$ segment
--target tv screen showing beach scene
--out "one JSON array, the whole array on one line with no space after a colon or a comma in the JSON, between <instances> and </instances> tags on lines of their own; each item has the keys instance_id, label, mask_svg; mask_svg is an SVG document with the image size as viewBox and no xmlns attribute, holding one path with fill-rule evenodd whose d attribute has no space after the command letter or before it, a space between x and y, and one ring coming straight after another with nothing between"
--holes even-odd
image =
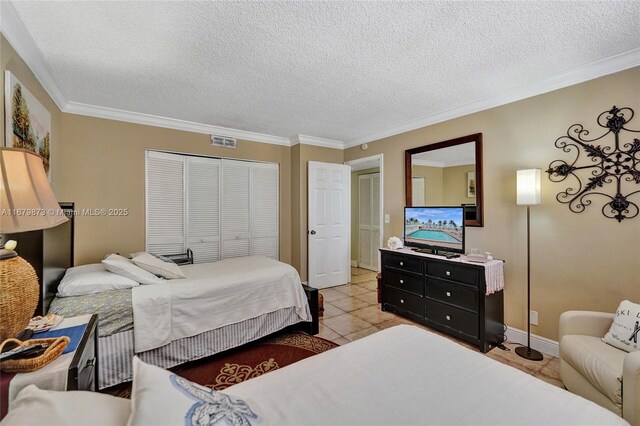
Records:
<instances>
[{"instance_id":1,"label":"tv screen showing beach scene","mask_svg":"<svg viewBox=\"0 0 640 426\"><path fill-rule=\"evenodd\" d=\"M445 250L464 253L464 207L405 207L405 226L404 233L406 246L414 246Z\"/></svg>"}]
</instances>

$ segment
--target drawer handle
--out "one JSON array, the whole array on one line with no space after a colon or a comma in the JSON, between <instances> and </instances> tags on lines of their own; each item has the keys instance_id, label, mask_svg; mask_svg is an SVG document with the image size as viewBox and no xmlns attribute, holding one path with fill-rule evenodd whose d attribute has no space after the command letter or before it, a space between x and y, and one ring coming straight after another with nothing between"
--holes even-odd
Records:
<instances>
[{"instance_id":1,"label":"drawer handle","mask_svg":"<svg viewBox=\"0 0 640 426\"><path fill-rule=\"evenodd\" d=\"M400 284L404 284L404 280L401 279L400 282Z\"/></svg>"},{"instance_id":2,"label":"drawer handle","mask_svg":"<svg viewBox=\"0 0 640 426\"><path fill-rule=\"evenodd\" d=\"M86 361L86 367L93 366L95 365L95 359L96 361L95 357L90 359Z\"/></svg>"},{"instance_id":3,"label":"drawer handle","mask_svg":"<svg viewBox=\"0 0 640 426\"><path fill-rule=\"evenodd\" d=\"M446 317L446 320L450 321L451 319L451 318L448 314Z\"/></svg>"},{"instance_id":4,"label":"drawer handle","mask_svg":"<svg viewBox=\"0 0 640 426\"><path fill-rule=\"evenodd\" d=\"M449 276L451 275L451 272L450 271L446 271L446 275Z\"/></svg>"},{"instance_id":5,"label":"drawer handle","mask_svg":"<svg viewBox=\"0 0 640 426\"><path fill-rule=\"evenodd\" d=\"M400 299L401 304L404 304L404 300L402 299Z\"/></svg>"},{"instance_id":6,"label":"drawer handle","mask_svg":"<svg viewBox=\"0 0 640 426\"><path fill-rule=\"evenodd\" d=\"M451 293L450 292L446 292L446 296L449 297L451 297Z\"/></svg>"},{"instance_id":7,"label":"drawer handle","mask_svg":"<svg viewBox=\"0 0 640 426\"><path fill-rule=\"evenodd\" d=\"M404 266L404 263L402 262L398 263L401 265L399 266Z\"/></svg>"}]
</instances>

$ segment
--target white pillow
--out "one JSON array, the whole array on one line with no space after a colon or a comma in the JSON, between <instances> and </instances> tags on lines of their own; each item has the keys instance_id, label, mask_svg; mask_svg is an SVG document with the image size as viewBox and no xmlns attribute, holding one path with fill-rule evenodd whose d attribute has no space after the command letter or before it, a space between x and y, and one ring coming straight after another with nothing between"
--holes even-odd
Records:
<instances>
[{"instance_id":1,"label":"white pillow","mask_svg":"<svg viewBox=\"0 0 640 426\"><path fill-rule=\"evenodd\" d=\"M91 264L74 267L68 269L58 287L57 296L62 297L78 296L104 292L113 290L128 289L139 285L138 282L117 274L107 271L103 265L99 263L97 264Z\"/></svg>"},{"instance_id":2,"label":"white pillow","mask_svg":"<svg viewBox=\"0 0 640 426\"><path fill-rule=\"evenodd\" d=\"M103 259L102 263L108 271L131 279L141 284L155 284L163 281L163 279L137 266L130 260L122 256L115 254L110 254Z\"/></svg>"},{"instance_id":3,"label":"white pillow","mask_svg":"<svg viewBox=\"0 0 640 426\"><path fill-rule=\"evenodd\" d=\"M246 402L223 393L196 384L158 367L149 365L134 357L133 362L132 413L128 423L129 426L146 425L222 424L235 425L250 425L260 421L258 416Z\"/></svg>"},{"instance_id":4,"label":"white pillow","mask_svg":"<svg viewBox=\"0 0 640 426\"><path fill-rule=\"evenodd\" d=\"M609 330L602 339L606 343L623 350L629 352L640 350L640 305L624 299L620 304L616 311L614 320Z\"/></svg>"},{"instance_id":5,"label":"white pillow","mask_svg":"<svg viewBox=\"0 0 640 426\"><path fill-rule=\"evenodd\" d=\"M131 413L131 404L129 400L96 392L80 391L52 391L42 390L33 385L29 385L20 391L15 400L11 402L9 412L2 421L2 426L25 425L84 425L89 426L96 425L125 425Z\"/></svg>"},{"instance_id":6,"label":"white pillow","mask_svg":"<svg viewBox=\"0 0 640 426\"><path fill-rule=\"evenodd\" d=\"M178 265L169 259L143 252L132 253L131 255L133 263L143 269L149 272L167 279L172 279L185 278L184 274Z\"/></svg>"}]
</instances>

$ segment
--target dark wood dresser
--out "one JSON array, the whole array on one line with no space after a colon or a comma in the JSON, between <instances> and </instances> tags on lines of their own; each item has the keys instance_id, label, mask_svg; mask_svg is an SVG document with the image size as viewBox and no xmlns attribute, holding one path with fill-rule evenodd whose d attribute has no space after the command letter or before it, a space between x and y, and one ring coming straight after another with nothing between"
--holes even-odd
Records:
<instances>
[{"instance_id":1,"label":"dark wood dresser","mask_svg":"<svg viewBox=\"0 0 640 426\"><path fill-rule=\"evenodd\" d=\"M405 248L400 250L381 249L382 271L382 310L392 312L429 326L478 346L483 353L503 342L504 326L503 290L486 296L485 268L484 264L475 264L458 260L449 260L443 257L417 253Z\"/></svg>"}]
</instances>

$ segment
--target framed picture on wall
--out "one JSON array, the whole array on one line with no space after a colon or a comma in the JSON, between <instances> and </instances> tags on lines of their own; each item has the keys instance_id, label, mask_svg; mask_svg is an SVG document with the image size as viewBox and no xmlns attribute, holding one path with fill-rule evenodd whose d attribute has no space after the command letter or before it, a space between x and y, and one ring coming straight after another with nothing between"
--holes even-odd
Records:
<instances>
[{"instance_id":1,"label":"framed picture on wall","mask_svg":"<svg viewBox=\"0 0 640 426\"><path fill-rule=\"evenodd\" d=\"M51 181L50 163L51 159L51 114L15 76L9 71L5 71L5 146L26 149L34 152L42 158L45 170Z\"/></svg>"},{"instance_id":2,"label":"framed picture on wall","mask_svg":"<svg viewBox=\"0 0 640 426\"><path fill-rule=\"evenodd\" d=\"M468 172L467 175L467 197L470 198L475 198L476 196L476 181L475 172Z\"/></svg>"}]
</instances>

